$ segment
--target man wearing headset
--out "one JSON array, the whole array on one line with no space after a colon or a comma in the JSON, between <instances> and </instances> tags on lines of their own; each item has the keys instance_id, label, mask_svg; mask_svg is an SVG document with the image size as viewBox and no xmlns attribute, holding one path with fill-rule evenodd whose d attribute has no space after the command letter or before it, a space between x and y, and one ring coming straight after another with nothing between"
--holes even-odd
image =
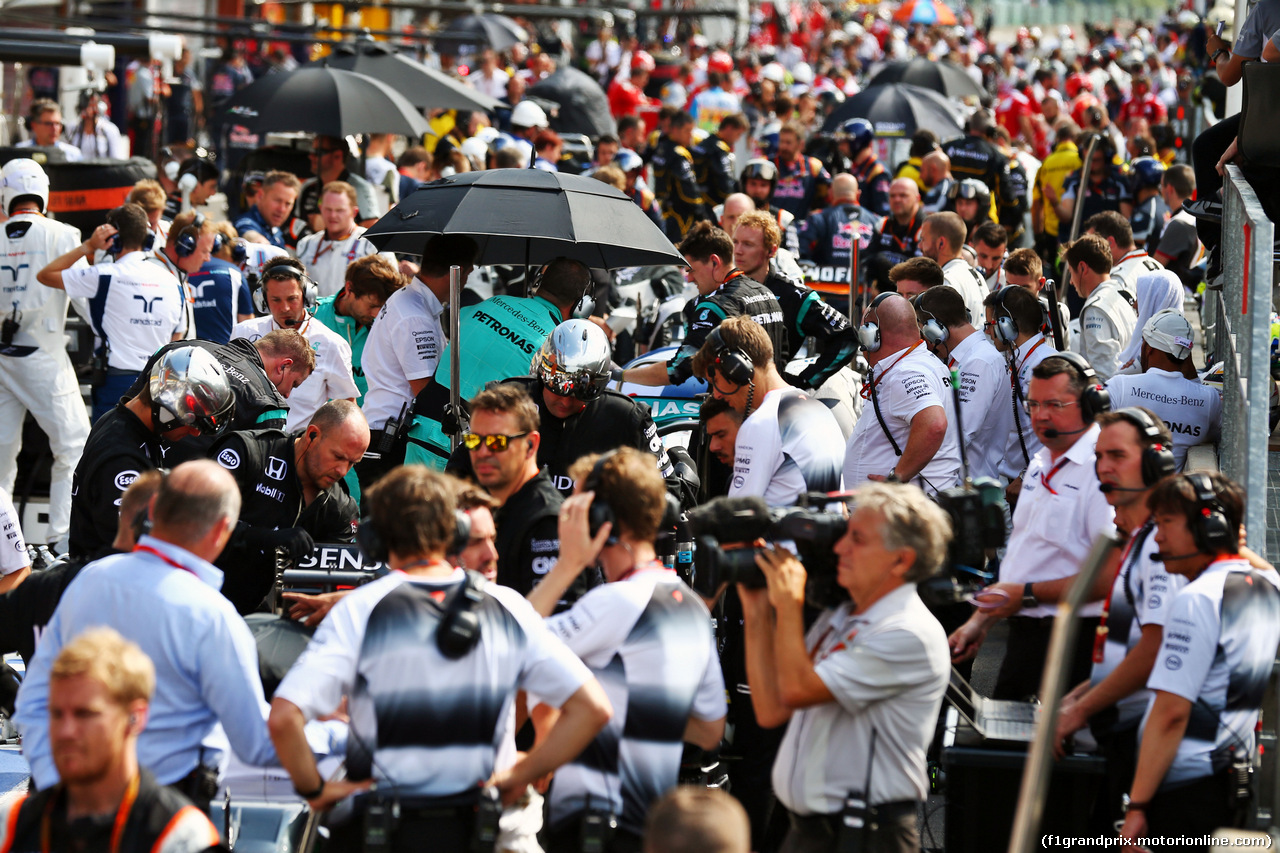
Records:
<instances>
[{"instance_id":1,"label":"man wearing headset","mask_svg":"<svg viewBox=\"0 0 1280 853\"><path fill-rule=\"evenodd\" d=\"M948 371L926 348L910 301L893 292L878 295L863 315L859 336L873 370L863 387L863 396L872 404L869 412L865 406L847 445L843 473L846 488L856 488L865 481L915 482L931 495L958 483L960 470L960 437L955 426L954 401Z\"/></svg>"},{"instance_id":2,"label":"man wearing headset","mask_svg":"<svg viewBox=\"0 0 1280 853\"><path fill-rule=\"evenodd\" d=\"M1259 568L1241 554L1244 491L1220 474L1198 472L1165 479L1153 491L1148 501L1156 526L1155 538L1166 571L1188 579L1170 608L1163 640L1146 686L1155 694L1142 723L1137 768L1128 794L1122 840L1148 836L1205 836L1223 826L1243 826L1249 803L1249 769L1258 752L1254 734L1280 634L1280 578L1270 566Z\"/></svg>"},{"instance_id":3,"label":"man wearing headset","mask_svg":"<svg viewBox=\"0 0 1280 853\"><path fill-rule=\"evenodd\" d=\"M178 217L162 255L142 251L149 232L146 214L140 206L127 204L108 212L107 223L97 227L87 241L50 262L36 276L44 286L64 290L70 298L89 298L95 337L95 358L102 366L101 375L95 380L93 421L112 409L135 380L151 354L166 343L184 338L188 328L187 301L184 286L174 271L195 271L208 259L214 236L211 224L195 225L193 213ZM73 266L82 258L88 259L111 246L115 241L115 261L95 265ZM186 254L179 255L179 240Z\"/></svg>"},{"instance_id":4,"label":"man wearing headset","mask_svg":"<svg viewBox=\"0 0 1280 853\"><path fill-rule=\"evenodd\" d=\"M1026 405L1034 432L1044 446L1033 458L1024 475L1006 552L1000 568L1001 589L990 596L950 638L953 660L959 662L974 657L996 619L1009 618L1009 634L1004 658L993 689L992 698L1024 700L1038 692L1056 609L1038 599L1044 582L1073 579L1098 535L1113 526L1114 510L1099 487L1094 456L1099 430L1093 420L1109 407L1108 398L1088 364L1078 354L1068 353L1048 357L1033 369ZM1101 603L1083 607L1081 631L1070 661L1071 683L1076 684L1088 677Z\"/></svg>"},{"instance_id":5,"label":"man wearing headset","mask_svg":"<svg viewBox=\"0 0 1280 853\"><path fill-rule=\"evenodd\" d=\"M301 428L327 401L340 399L354 401L360 394L352 373L350 344L339 334L313 319L318 300L316 286L307 275L301 262L292 258L276 258L263 266L260 288L254 294L255 306L266 315L237 324L231 332L231 339L244 338L252 342L275 330L295 330L306 338L315 354L315 369L289 396L289 408L285 429L291 431Z\"/></svg>"},{"instance_id":6,"label":"man wearing headset","mask_svg":"<svg viewBox=\"0 0 1280 853\"><path fill-rule=\"evenodd\" d=\"M209 455L236 479L245 510L217 565L226 573L222 591L241 613L253 612L269 591L275 578L276 549L284 549L295 562L311 553L315 542L353 542L359 516L357 503L345 492L340 481L368 448L369 430L363 415L353 402L343 400L328 402L317 411L302 433L290 434L275 429L229 433L214 445Z\"/></svg>"}]
</instances>

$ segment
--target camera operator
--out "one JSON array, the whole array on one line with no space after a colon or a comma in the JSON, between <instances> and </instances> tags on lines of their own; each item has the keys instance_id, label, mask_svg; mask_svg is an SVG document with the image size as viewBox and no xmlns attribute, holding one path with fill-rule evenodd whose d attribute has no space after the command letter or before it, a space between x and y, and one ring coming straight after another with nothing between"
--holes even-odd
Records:
<instances>
[{"instance_id":1,"label":"camera operator","mask_svg":"<svg viewBox=\"0 0 1280 853\"><path fill-rule=\"evenodd\" d=\"M1170 605L1183 584L1181 577L1169 575L1160 561L1147 500L1154 485L1174 471L1170 432L1161 420L1146 408L1126 408L1100 414L1095 465L1103 494L1115 510L1116 526L1128 538L1113 580L1106 571L1099 573L1094 592L1105 600L1103 615L1094 644L1093 666L1090 679L1079 684L1063 698L1055 738L1055 754L1061 757L1072 734L1088 725L1107 763L1107 782L1094 812L1093 828L1107 832L1120 816L1121 797L1132 779L1137 753L1137 728L1151 696L1145 685L1160 647ZM1057 582L1065 589L1070 578Z\"/></svg>"},{"instance_id":2,"label":"camera operator","mask_svg":"<svg viewBox=\"0 0 1280 853\"><path fill-rule=\"evenodd\" d=\"M1250 793L1250 767L1258 752L1254 734L1280 634L1280 579L1273 568L1257 568L1241 555L1240 531L1243 518L1244 490L1217 473L1200 472L1165 479L1151 493L1148 504L1156 524L1155 539L1167 571L1188 579L1170 608L1161 647L1146 686L1155 694L1142 723L1136 773L1129 791L1122 840L1152 836L1204 836L1225 826L1243 827Z\"/></svg>"},{"instance_id":3,"label":"camera operator","mask_svg":"<svg viewBox=\"0 0 1280 853\"><path fill-rule=\"evenodd\" d=\"M829 409L783 380L776 367L771 342L763 329L748 316L728 318L711 332L693 360L694 373L706 377L714 396L725 401L744 418L735 438L734 471L727 494L763 496L768 505L785 506L795 503L799 496L810 491L826 492L839 491L843 464L843 434Z\"/></svg>"},{"instance_id":4,"label":"camera operator","mask_svg":"<svg viewBox=\"0 0 1280 853\"><path fill-rule=\"evenodd\" d=\"M315 542L353 542L359 517L357 504L344 490L340 481L368 447L369 431L361 410L346 400L326 403L312 418L305 430L293 435L275 429L230 433L211 449L210 456L233 475L240 490L245 511L218 563L226 576L222 591L242 614L255 611L267 595L275 578L277 549L283 549L294 562L312 554Z\"/></svg>"},{"instance_id":5,"label":"camera operator","mask_svg":"<svg viewBox=\"0 0 1280 853\"><path fill-rule=\"evenodd\" d=\"M790 553L770 548L755 558L767 580L767 589L738 588L746 616L747 663L752 703L762 726L789 724L774 765L773 782L778 798L790 813L791 827L781 849L793 853L845 850L918 851L917 808L928 792L925 759L949 676L945 632L916 594L915 584L936 572L944 559L952 528L948 516L916 486L868 484L861 487L845 533L835 547L838 584L852 600L823 612L806 635L803 628L806 587L806 569Z\"/></svg>"},{"instance_id":6,"label":"camera operator","mask_svg":"<svg viewBox=\"0 0 1280 853\"><path fill-rule=\"evenodd\" d=\"M522 387L538 407L539 422L538 466L546 471L560 491L567 495L574 486L567 472L574 461L587 453L602 453L627 445L653 455L662 477L671 477L675 471L654 423L648 406L630 397L605 388L610 375L611 351L606 333L592 321L572 319L560 323L544 341L530 364L532 376L507 379L502 383ZM468 450L461 445L454 452L447 467L451 473L472 477Z\"/></svg>"},{"instance_id":7,"label":"camera operator","mask_svg":"<svg viewBox=\"0 0 1280 853\"><path fill-rule=\"evenodd\" d=\"M996 619L1010 618L1006 651L991 695L996 699L1024 700L1038 691L1056 609L1043 602L1060 595L1069 583L1046 583L1074 578L1098 535L1113 526L1114 510L1100 489L1093 459L1099 430L1093 420L1108 409L1107 397L1091 367L1076 353L1049 356L1034 369L1027 401L1032 427L1044 447L1036 453L1025 473L1006 552L1000 567L1000 582L988 592L991 609L979 609L949 638L953 657L958 662L974 657ZM1081 629L1069 671L1074 685L1088 677L1094 635L1102 605L1095 603L1083 607Z\"/></svg>"},{"instance_id":8,"label":"camera operator","mask_svg":"<svg viewBox=\"0 0 1280 853\"><path fill-rule=\"evenodd\" d=\"M950 370L957 370L960 381L960 412L963 437L972 477L997 478L1013 420L1010 382L1004 359L991 343L969 321L963 295L950 287L932 287L915 299L915 310L926 345Z\"/></svg>"},{"instance_id":9,"label":"camera operator","mask_svg":"<svg viewBox=\"0 0 1280 853\"><path fill-rule=\"evenodd\" d=\"M581 459L570 469L577 488L561 507L559 519L561 554L556 566L528 596L535 609L548 618L548 627L600 678L613 707L628 709L598 736L593 746L558 771L550 794L549 852L577 853L604 811L618 823L615 835L604 837L606 850L638 851L649 805L677 783L684 741L711 752L719 747L726 711L724 684L707 610L699 597L656 557L654 544L666 507L666 487L645 454L630 447ZM589 591L567 611L552 617L558 603L583 571L599 563L608 582Z\"/></svg>"},{"instance_id":10,"label":"camera operator","mask_svg":"<svg viewBox=\"0 0 1280 853\"><path fill-rule=\"evenodd\" d=\"M269 726L281 760L299 794L318 812L355 793L355 818L333 828L329 844L338 850L361 850L376 839L391 851L419 851L427 839L439 850L485 849L477 844L497 828L496 805L482 792L481 785L495 786L507 804L524 795L530 784L581 753L611 716L609 701L589 671L550 631L528 602L511 590L455 568L443 556L459 532L454 490L445 477L419 466L401 466L369 490L370 519L360 530L370 558L387 561L393 572L357 589L337 604L274 694ZM303 731L304 721L336 711L348 695L351 721L346 781L329 782L320 774ZM514 741L514 706L517 690L529 690L560 710L559 718L539 745L517 762Z\"/></svg>"},{"instance_id":11,"label":"camera operator","mask_svg":"<svg viewBox=\"0 0 1280 853\"><path fill-rule=\"evenodd\" d=\"M873 369L863 388L863 396L871 400L874 417L860 417L848 442L843 471L845 488L856 488L868 480L907 482L917 479L930 495L957 484L960 466L959 436L951 426L956 418L948 371L926 350L911 302L893 291L874 298L864 313L858 335Z\"/></svg>"}]
</instances>

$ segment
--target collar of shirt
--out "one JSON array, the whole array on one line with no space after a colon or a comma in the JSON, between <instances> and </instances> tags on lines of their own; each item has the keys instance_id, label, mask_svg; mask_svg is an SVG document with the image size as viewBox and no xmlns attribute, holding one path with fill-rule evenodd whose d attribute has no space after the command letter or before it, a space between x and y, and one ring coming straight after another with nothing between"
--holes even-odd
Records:
<instances>
[{"instance_id":1,"label":"collar of shirt","mask_svg":"<svg viewBox=\"0 0 1280 853\"><path fill-rule=\"evenodd\" d=\"M143 535L137 543L151 548L189 570L202 582L215 590L221 590L224 577L223 572L213 565L183 548L148 535ZM140 559L160 559L142 552L137 555Z\"/></svg>"},{"instance_id":2,"label":"collar of shirt","mask_svg":"<svg viewBox=\"0 0 1280 853\"><path fill-rule=\"evenodd\" d=\"M945 272L950 269L962 267L966 269L972 269L972 266L962 257L957 257L941 267L945 274Z\"/></svg>"},{"instance_id":3,"label":"collar of shirt","mask_svg":"<svg viewBox=\"0 0 1280 853\"><path fill-rule=\"evenodd\" d=\"M543 304L548 310L552 318L557 325L563 321L562 315L560 309L546 299L540 296L534 295L532 299Z\"/></svg>"},{"instance_id":4,"label":"collar of shirt","mask_svg":"<svg viewBox=\"0 0 1280 853\"><path fill-rule=\"evenodd\" d=\"M983 336L979 333L975 333L970 335L962 341L955 345L950 351L951 359L956 362L959 366L964 366L966 357L970 356L974 350L980 347Z\"/></svg>"},{"instance_id":5,"label":"collar of shirt","mask_svg":"<svg viewBox=\"0 0 1280 853\"><path fill-rule=\"evenodd\" d=\"M428 314L433 317L438 317L444 312L444 306L435 294L426 284L416 277L410 281L408 287L415 288L423 295L426 306L428 310Z\"/></svg>"},{"instance_id":6,"label":"collar of shirt","mask_svg":"<svg viewBox=\"0 0 1280 853\"><path fill-rule=\"evenodd\" d=\"M921 345L912 353L912 347L903 348L887 355L876 363L873 368L873 377L878 379L892 367L903 361L907 361L919 352L923 352L928 358L936 358Z\"/></svg>"},{"instance_id":7,"label":"collar of shirt","mask_svg":"<svg viewBox=\"0 0 1280 853\"><path fill-rule=\"evenodd\" d=\"M1097 436L1100 432L1100 428L1096 423L1090 425L1086 431L1080 434L1072 445L1059 459L1065 458L1071 463L1093 467L1095 462L1095 449ZM1052 468L1052 463L1048 466Z\"/></svg>"},{"instance_id":8,"label":"collar of shirt","mask_svg":"<svg viewBox=\"0 0 1280 853\"><path fill-rule=\"evenodd\" d=\"M186 273L169 259L161 250L155 250L148 257L153 257L163 265L172 274L181 282L185 282L187 278Z\"/></svg>"},{"instance_id":9,"label":"collar of shirt","mask_svg":"<svg viewBox=\"0 0 1280 853\"><path fill-rule=\"evenodd\" d=\"M1045 341L1044 335L1038 332L1017 349L1015 354L1019 365L1023 363L1033 349L1041 342Z\"/></svg>"}]
</instances>

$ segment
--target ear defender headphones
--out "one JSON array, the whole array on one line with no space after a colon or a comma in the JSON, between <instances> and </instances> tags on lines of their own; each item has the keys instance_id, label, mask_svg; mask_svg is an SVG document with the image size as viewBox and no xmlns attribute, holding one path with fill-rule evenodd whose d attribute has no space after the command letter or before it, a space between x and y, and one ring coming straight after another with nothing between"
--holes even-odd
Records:
<instances>
[{"instance_id":1,"label":"ear defender headphones","mask_svg":"<svg viewBox=\"0 0 1280 853\"><path fill-rule=\"evenodd\" d=\"M205 218L201 213L197 212L192 222L179 233L175 239L175 251L179 258L185 258L194 254L197 248L201 231L205 223Z\"/></svg>"},{"instance_id":2,"label":"ear defender headphones","mask_svg":"<svg viewBox=\"0 0 1280 853\"><path fill-rule=\"evenodd\" d=\"M921 304L922 300L918 297L913 303L917 311L927 315L928 319L920 325L921 334L930 346L945 345L949 338L949 330L937 320L936 316Z\"/></svg>"},{"instance_id":3,"label":"ear defender headphones","mask_svg":"<svg viewBox=\"0 0 1280 853\"><path fill-rule=\"evenodd\" d=\"M266 298L265 287L268 279L285 275L295 278L302 285L304 307L309 315L313 315L317 308L319 296L317 286L307 273L301 262L291 257L282 257L272 259L262 266L259 276L260 285L253 293L254 305L259 314L266 315L270 313Z\"/></svg>"},{"instance_id":4,"label":"ear defender headphones","mask_svg":"<svg viewBox=\"0 0 1280 853\"><path fill-rule=\"evenodd\" d=\"M113 257L118 257L121 247L121 240L117 225L112 211L107 214L105 219L106 223L117 228L117 233L112 235L106 248L105 252Z\"/></svg>"},{"instance_id":5,"label":"ear defender headphones","mask_svg":"<svg viewBox=\"0 0 1280 853\"><path fill-rule=\"evenodd\" d=\"M582 483L582 491L596 492L588 511L589 535L594 539L606 522L613 525L605 545L612 545L618 543L616 514L611 506L598 491L605 464L617 453L616 449L601 455Z\"/></svg>"},{"instance_id":6,"label":"ear defender headphones","mask_svg":"<svg viewBox=\"0 0 1280 853\"><path fill-rule=\"evenodd\" d=\"M740 350L729 347L724 341L718 326L708 336L707 341L712 347L714 357L713 366L715 371L731 382L739 386L752 384L754 375L754 366L750 358Z\"/></svg>"},{"instance_id":7,"label":"ear defender headphones","mask_svg":"<svg viewBox=\"0 0 1280 853\"><path fill-rule=\"evenodd\" d=\"M878 320L878 308L889 296L897 295L893 290L879 295L868 305L868 310L874 314L876 319L862 324L858 329L858 338L864 350L868 352L877 352L881 346L881 335Z\"/></svg>"},{"instance_id":8,"label":"ear defender headphones","mask_svg":"<svg viewBox=\"0 0 1280 853\"><path fill-rule=\"evenodd\" d=\"M1111 409L1109 393L1099 381L1096 373L1086 359L1073 351L1055 353L1052 357L1061 358L1073 366L1085 381L1085 388L1080 396L1080 405L1083 422L1087 425L1092 424L1098 415Z\"/></svg>"},{"instance_id":9,"label":"ear defender headphones","mask_svg":"<svg viewBox=\"0 0 1280 853\"><path fill-rule=\"evenodd\" d=\"M1149 487L1153 486L1163 478L1176 473L1176 463L1172 450L1161 442L1159 428L1146 412L1136 407L1125 407L1114 412L1136 427L1143 438L1145 446L1142 453L1141 466L1141 474L1144 486Z\"/></svg>"},{"instance_id":10,"label":"ear defender headphones","mask_svg":"<svg viewBox=\"0 0 1280 853\"><path fill-rule=\"evenodd\" d=\"M1005 303L1005 296L1008 286L997 291L997 299L993 306L994 327L997 340L1011 347L1016 345L1016 339L1019 333L1019 329L1016 321Z\"/></svg>"},{"instance_id":11,"label":"ear defender headphones","mask_svg":"<svg viewBox=\"0 0 1280 853\"><path fill-rule=\"evenodd\" d=\"M1195 490L1198 507L1196 517L1189 526L1195 546L1204 554L1233 553L1239 548L1238 532L1232 529L1214 489L1210 477L1202 471L1188 475L1188 480Z\"/></svg>"}]
</instances>

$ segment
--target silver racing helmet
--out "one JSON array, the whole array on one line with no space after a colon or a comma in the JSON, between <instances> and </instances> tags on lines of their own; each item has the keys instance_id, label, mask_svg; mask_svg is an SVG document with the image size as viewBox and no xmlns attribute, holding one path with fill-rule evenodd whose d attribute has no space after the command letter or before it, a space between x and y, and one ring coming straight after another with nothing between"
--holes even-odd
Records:
<instances>
[{"instance_id":1,"label":"silver racing helmet","mask_svg":"<svg viewBox=\"0 0 1280 853\"><path fill-rule=\"evenodd\" d=\"M554 329L535 355L531 364L531 373L539 379L543 386L558 396L571 397L585 402L595 399L601 395L609 379L611 362L611 349L606 333L595 324L586 320L573 319L562 322Z\"/></svg>"},{"instance_id":2,"label":"silver racing helmet","mask_svg":"<svg viewBox=\"0 0 1280 853\"><path fill-rule=\"evenodd\" d=\"M149 390L153 422L160 433L186 426L194 426L204 435L213 435L224 429L234 414L234 397L224 369L209 351L191 346L176 348L164 354L152 367L149 378Z\"/></svg>"}]
</instances>

